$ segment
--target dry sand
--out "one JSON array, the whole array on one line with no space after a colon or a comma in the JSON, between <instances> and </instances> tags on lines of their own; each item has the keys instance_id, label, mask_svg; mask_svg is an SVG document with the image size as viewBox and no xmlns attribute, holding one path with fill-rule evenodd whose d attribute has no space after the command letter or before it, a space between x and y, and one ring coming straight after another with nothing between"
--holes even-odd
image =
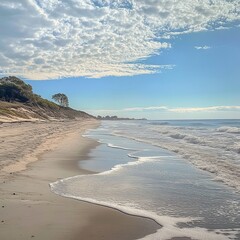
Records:
<instances>
[{"instance_id":1,"label":"dry sand","mask_svg":"<svg viewBox=\"0 0 240 240\"><path fill-rule=\"evenodd\" d=\"M51 192L49 188L49 183L59 179L80 174L87 174L91 173L78 167L78 161L82 159L87 159L90 149L96 147L98 143L80 136L85 130L97 126L99 123L95 121L84 121L75 122L21 123L4 124L0 125L0 167L1 165L0 188L1 193L0 200L0 240L25 240L29 239L54 240L133 240L155 232L159 227L156 223L150 220L138 217L129 216L112 209L58 196Z\"/></svg>"}]
</instances>

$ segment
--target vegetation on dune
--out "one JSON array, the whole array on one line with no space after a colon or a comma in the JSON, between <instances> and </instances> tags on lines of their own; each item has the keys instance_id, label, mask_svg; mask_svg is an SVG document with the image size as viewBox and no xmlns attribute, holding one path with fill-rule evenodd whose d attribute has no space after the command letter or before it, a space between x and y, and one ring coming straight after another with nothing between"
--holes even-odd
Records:
<instances>
[{"instance_id":1,"label":"vegetation on dune","mask_svg":"<svg viewBox=\"0 0 240 240\"><path fill-rule=\"evenodd\" d=\"M24 82L17 78L13 77L6 77L8 78L4 78L0 79L0 99L4 101L11 102L17 101L20 102L26 102L30 100L31 96L32 95L33 95L32 91L32 87L29 85L24 83Z\"/></svg>"},{"instance_id":2,"label":"vegetation on dune","mask_svg":"<svg viewBox=\"0 0 240 240\"><path fill-rule=\"evenodd\" d=\"M15 77L9 76L11 77L5 77L1 79L0 80L0 100L10 102L19 102L42 107L59 108L58 105L45 99L38 95L33 93L31 85L27 84L23 81Z\"/></svg>"},{"instance_id":3,"label":"vegetation on dune","mask_svg":"<svg viewBox=\"0 0 240 240\"><path fill-rule=\"evenodd\" d=\"M85 118L92 118L92 116L84 112L76 110L69 108L68 97L64 94L57 94L53 95L53 99L57 101L60 105L43 98L37 94L33 93L32 86L19 79L20 78L10 76L0 79L0 116L11 117L11 118L18 117L26 119L30 118L45 119L61 119L68 118L66 119Z\"/></svg>"}]
</instances>

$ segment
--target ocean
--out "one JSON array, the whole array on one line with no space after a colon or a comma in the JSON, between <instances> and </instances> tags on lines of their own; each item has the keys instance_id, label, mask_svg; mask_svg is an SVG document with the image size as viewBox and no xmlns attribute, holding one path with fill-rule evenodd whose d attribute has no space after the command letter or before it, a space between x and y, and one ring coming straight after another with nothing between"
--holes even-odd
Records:
<instances>
[{"instance_id":1,"label":"ocean","mask_svg":"<svg viewBox=\"0 0 240 240\"><path fill-rule=\"evenodd\" d=\"M77 176L60 180L51 184L52 191L63 196L86 201L118 209L124 212L153 219L161 226L157 232L144 238L166 240L175 237L188 237L194 239L205 240L240 239L240 120L181 120L159 121L137 120L139 121L102 121L101 126L88 132L83 136L97 140L100 144L89 153L90 159L79 162L80 167L95 172L95 174Z\"/></svg>"}]
</instances>

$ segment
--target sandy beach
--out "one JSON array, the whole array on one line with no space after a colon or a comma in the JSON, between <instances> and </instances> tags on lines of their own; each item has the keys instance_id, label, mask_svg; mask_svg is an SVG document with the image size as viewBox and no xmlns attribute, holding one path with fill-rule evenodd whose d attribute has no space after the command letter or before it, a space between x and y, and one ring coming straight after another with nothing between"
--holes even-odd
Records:
<instances>
[{"instance_id":1,"label":"sandy beach","mask_svg":"<svg viewBox=\"0 0 240 240\"><path fill-rule=\"evenodd\" d=\"M112 240L131 240L143 237L156 231L160 227L154 221L147 219L127 215L115 210L71 199L64 198L55 194L50 191L49 184L50 183L62 178L83 174L89 174L92 173L79 168L78 161L82 159L87 160L89 151L99 144L81 136L87 129L97 127L99 122L92 120L81 120L77 121L32 123L12 123L0 125L0 137L1 141L0 150L1 182L0 211L0 240L24 240L28 239L65 240L93 240L97 239Z\"/></svg>"}]
</instances>

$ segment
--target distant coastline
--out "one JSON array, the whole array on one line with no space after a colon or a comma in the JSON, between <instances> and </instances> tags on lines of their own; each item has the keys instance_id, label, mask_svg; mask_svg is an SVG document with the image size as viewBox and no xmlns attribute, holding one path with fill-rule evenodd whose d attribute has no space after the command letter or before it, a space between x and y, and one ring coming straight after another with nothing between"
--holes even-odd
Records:
<instances>
[{"instance_id":1,"label":"distant coastline","mask_svg":"<svg viewBox=\"0 0 240 240\"><path fill-rule=\"evenodd\" d=\"M145 118L136 119L134 118L127 118L115 116L97 116L97 119L102 120L148 120Z\"/></svg>"}]
</instances>

